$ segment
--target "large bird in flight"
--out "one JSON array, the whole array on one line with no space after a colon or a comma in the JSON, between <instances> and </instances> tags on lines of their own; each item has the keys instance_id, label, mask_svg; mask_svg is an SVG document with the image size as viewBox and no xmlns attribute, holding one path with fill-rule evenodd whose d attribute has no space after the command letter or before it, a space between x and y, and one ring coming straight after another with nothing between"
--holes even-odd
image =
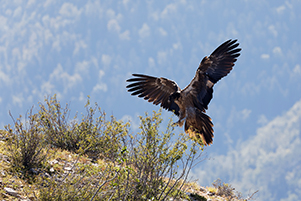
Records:
<instances>
[{"instance_id":1,"label":"large bird in flight","mask_svg":"<svg viewBox=\"0 0 301 201\"><path fill-rule=\"evenodd\" d=\"M133 74L134 78L128 79L129 84L126 86L131 95L138 95L138 97L143 98L156 105L160 104L161 107L175 113L180 119L175 123L181 126L184 124L185 132L189 134L191 138L197 140L200 144L209 145L213 143L213 124L210 117L204 113L207 108L208 110L208 105L212 98L214 84L218 82L223 77L227 75L232 69L237 58L240 54L241 49L238 46L237 40L232 40L230 39L215 49L209 57L205 56L200 63L195 75L189 85L182 90L179 87L174 81L161 77L156 77L140 74Z\"/></svg>"}]
</instances>

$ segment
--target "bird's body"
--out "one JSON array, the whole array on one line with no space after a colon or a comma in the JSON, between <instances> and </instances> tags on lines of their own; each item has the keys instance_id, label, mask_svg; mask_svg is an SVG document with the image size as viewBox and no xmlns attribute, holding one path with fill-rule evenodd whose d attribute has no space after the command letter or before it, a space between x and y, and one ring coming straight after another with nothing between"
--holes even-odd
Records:
<instances>
[{"instance_id":1,"label":"bird's body","mask_svg":"<svg viewBox=\"0 0 301 201\"><path fill-rule=\"evenodd\" d=\"M205 114L205 110L208 109L208 105L212 98L214 84L223 77L227 75L232 69L241 49L238 46L237 40L228 40L214 50L212 54L208 57L204 57L199 66L194 77L188 86L186 86L182 91L174 81L164 78L160 78L139 74L133 74L134 78L128 79L127 82L131 82L131 84L127 85L128 91L135 95L149 101L156 105L160 104L163 108L173 112L180 118L177 123L180 127L185 123L185 132L195 139L199 141L200 144L210 145L213 141L213 125L209 116Z\"/></svg>"}]
</instances>

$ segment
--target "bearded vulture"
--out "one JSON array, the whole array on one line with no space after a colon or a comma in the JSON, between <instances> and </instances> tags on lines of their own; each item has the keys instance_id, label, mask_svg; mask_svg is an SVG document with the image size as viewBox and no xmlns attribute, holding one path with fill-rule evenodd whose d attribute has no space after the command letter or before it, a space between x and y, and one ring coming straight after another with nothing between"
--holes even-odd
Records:
<instances>
[{"instance_id":1,"label":"bearded vulture","mask_svg":"<svg viewBox=\"0 0 301 201\"><path fill-rule=\"evenodd\" d=\"M143 98L156 105L160 104L161 107L172 112L180 118L176 123L177 125L181 126L185 123L184 127L186 132L201 145L210 145L213 141L213 124L210 117L205 113L212 98L214 84L229 73L232 69L240 53L239 43L235 40L230 39L215 49L209 57L204 57L200 63L195 75L189 85L182 90L180 88L174 81L161 77L156 77L140 74L131 74L135 77L126 80L130 83L126 86L131 95L138 95L138 97Z\"/></svg>"}]
</instances>

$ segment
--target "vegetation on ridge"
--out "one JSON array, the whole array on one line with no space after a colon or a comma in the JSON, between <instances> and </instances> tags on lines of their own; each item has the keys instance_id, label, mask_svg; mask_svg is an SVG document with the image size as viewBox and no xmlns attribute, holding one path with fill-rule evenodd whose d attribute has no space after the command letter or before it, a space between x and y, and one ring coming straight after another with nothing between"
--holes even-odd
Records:
<instances>
[{"instance_id":1,"label":"vegetation on ridge","mask_svg":"<svg viewBox=\"0 0 301 201\"><path fill-rule=\"evenodd\" d=\"M0 157L1 162L0 171L0 199L12 197L7 188L18 190L18 194L13 196L21 199L44 200L164 200L173 198L174 200L191 199L186 192L191 191L193 185L188 183L188 175L193 165L201 161L202 147L193 141L186 135L182 133L175 135L171 119L165 132L159 131L159 127L162 122L161 111L139 117L141 121L138 134L130 133L130 122L117 121L112 115L107 121L106 115L97 104L91 106L89 98L85 106L87 114L82 114L80 120L76 114L72 119L67 105L63 108L55 96L45 99L45 103L40 103L37 113L32 108L23 120L21 116L15 120L12 116L14 124L5 126L5 131L1 131L0 138L1 142ZM232 189L226 197L238 198ZM206 200L205 197L192 192L199 200Z\"/></svg>"}]
</instances>

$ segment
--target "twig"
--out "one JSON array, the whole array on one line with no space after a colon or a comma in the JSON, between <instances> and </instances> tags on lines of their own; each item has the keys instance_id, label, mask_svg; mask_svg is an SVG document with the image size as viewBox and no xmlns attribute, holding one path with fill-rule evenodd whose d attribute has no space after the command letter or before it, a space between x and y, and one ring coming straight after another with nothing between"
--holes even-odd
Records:
<instances>
[{"instance_id":1,"label":"twig","mask_svg":"<svg viewBox=\"0 0 301 201\"><path fill-rule=\"evenodd\" d=\"M257 190L247 198L246 197L246 201L253 199L251 198L260 190Z\"/></svg>"},{"instance_id":2,"label":"twig","mask_svg":"<svg viewBox=\"0 0 301 201\"><path fill-rule=\"evenodd\" d=\"M111 179L107 180L108 176L106 179L99 187L94 194L90 201L94 201L93 200L101 188L107 183L115 179L120 171L122 169L120 168L119 170L115 172L115 174Z\"/></svg>"}]
</instances>

